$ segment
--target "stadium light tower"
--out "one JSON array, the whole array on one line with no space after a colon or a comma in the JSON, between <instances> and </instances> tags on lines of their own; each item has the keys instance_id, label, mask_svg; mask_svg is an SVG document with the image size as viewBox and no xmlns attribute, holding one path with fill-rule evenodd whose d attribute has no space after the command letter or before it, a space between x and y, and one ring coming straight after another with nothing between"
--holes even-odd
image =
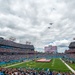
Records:
<instances>
[{"instance_id":1,"label":"stadium light tower","mask_svg":"<svg viewBox=\"0 0 75 75\"><path fill-rule=\"evenodd\" d=\"M15 41L16 39L16 38L11 36L9 39L11 41Z\"/></svg>"}]
</instances>

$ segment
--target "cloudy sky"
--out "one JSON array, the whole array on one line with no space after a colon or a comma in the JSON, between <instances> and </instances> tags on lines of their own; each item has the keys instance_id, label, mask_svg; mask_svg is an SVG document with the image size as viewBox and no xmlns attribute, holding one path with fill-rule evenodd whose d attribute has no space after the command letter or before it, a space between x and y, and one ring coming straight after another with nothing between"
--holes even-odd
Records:
<instances>
[{"instance_id":1,"label":"cloudy sky","mask_svg":"<svg viewBox=\"0 0 75 75\"><path fill-rule=\"evenodd\" d=\"M73 39L75 36L75 0L0 0L0 36L5 38L6 39L7 39L12 36L16 38L16 42L23 43L25 43L27 41L31 41L31 43L35 46L35 50L39 51L43 51L44 46L49 45L57 45L58 47L58 52L64 52L65 49L67 49L70 42L74 40ZM50 23L53 23L51 26Z\"/></svg>"}]
</instances>

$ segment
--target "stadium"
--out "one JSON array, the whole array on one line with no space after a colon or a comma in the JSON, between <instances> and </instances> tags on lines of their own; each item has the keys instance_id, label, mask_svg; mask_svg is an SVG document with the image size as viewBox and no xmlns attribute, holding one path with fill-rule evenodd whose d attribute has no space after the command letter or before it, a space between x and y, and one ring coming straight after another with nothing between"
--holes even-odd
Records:
<instances>
[{"instance_id":1,"label":"stadium","mask_svg":"<svg viewBox=\"0 0 75 75\"><path fill-rule=\"evenodd\" d=\"M75 42L71 42L69 46L69 50L66 50L65 53L52 53L46 52L44 53L40 52L36 52L34 47L33 45L23 44L17 43L9 40L3 39L5 38L0 37L0 71L1 75L5 75L3 74L8 75L59 75L57 74L66 75L64 74L69 75L74 75L75 71Z\"/></svg>"},{"instance_id":2,"label":"stadium","mask_svg":"<svg viewBox=\"0 0 75 75\"><path fill-rule=\"evenodd\" d=\"M75 0L0 0L0 75L75 75Z\"/></svg>"}]
</instances>

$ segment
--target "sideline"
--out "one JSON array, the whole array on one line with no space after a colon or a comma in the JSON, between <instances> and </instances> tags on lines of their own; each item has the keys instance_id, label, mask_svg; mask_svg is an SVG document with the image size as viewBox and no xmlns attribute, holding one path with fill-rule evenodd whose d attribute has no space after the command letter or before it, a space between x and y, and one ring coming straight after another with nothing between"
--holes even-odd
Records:
<instances>
[{"instance_id":1,"label":"sideline","mask_svg":"<svg viewBox=\"0 0 75 75\"><path fill-rule=\"evenodd\" d=\"M22 62L11 65L5 67L3 68L8 68L12 66L14 66L25 63L26 62L27 62L29 61L26 61Z\"/></svg>"},{"instance_id":2,"label":"sideline","mask_svg":"<svg viewBox=\"0 0 75 75\"><path fill-rule=\"evenodd\" d=\"M71 71L72 72L75 74L75 70L74 70L66 63L60 58L60 59Z\"/></svg>"}]
</instances>

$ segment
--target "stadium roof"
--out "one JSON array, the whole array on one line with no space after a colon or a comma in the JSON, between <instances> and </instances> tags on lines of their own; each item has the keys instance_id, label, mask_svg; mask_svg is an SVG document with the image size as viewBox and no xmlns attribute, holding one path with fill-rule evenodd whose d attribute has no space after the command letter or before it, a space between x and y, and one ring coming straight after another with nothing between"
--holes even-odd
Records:
<instances>
[{"instance_id":1,"label":"stadium roof","mask_svg":"<svg viewBox=\"0 0 75 75\"><path fill-rule=\"evenodd\" d=\"M21 48L27 48L34 49L34 46L33 45L29 45L17 43L9 40L6 40L2 38L0 38L0 45L5 45L14 47Z\"/></svg>"},{"instance_id":2,"label":"stadium roof","mask_svg":"<svg viewBox=\"0 0 75 75\"><path fill-rule=\"evenodd\" d=\"M75 48L75 42L71 42L69 46L69 48Z\"/></svg>"}]
</instances>

